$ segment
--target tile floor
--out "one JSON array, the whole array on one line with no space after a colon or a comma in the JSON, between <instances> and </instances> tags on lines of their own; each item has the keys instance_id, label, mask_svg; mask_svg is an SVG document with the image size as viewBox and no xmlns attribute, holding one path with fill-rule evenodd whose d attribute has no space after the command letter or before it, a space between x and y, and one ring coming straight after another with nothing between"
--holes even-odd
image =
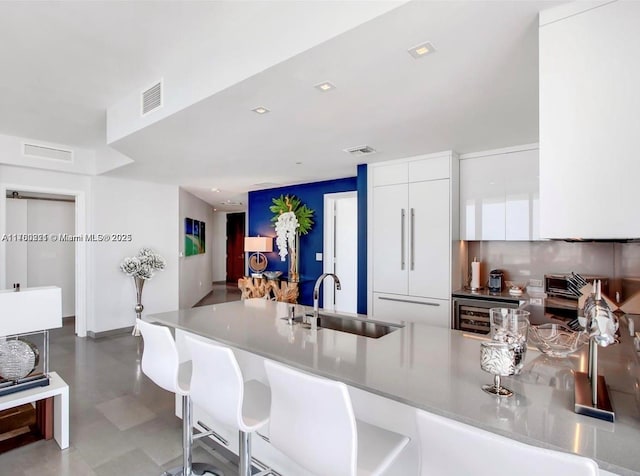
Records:
<instances>
[{"instance_id":1,"label":"tile floor","mask_svg":"<svg viewBox=\"0 0 640 476\"><path fill-rule=\"evenodd\" d=\"M0 455L0 475L23 476L157 476L167 469L179 466L181 462L181 420L174 415L174 395L158 387L141 373L139 365L142 353L142 339L126 334L96 340L75 337L73 320L66 320L65 325L51 333L50 369L58 373L70 386L70 448L61 452L54 440L41 441L4 453ZM237 467L212 456L200 447L194 450L194 461L208 462L222 468L226 476L237 474Z\"/></svg>"},{"instance_id":2,"label":"tile floor","mask_svg":"<svg viewBox=\"0 0 640 476\"><path fill-rule=\"evenodd\" d=\"M233 301L239 301L241 298L241 292L236 283L214 282L213 285L213 290L201 300L193 306L196 307Z\"/></svg>"}]
</instances>

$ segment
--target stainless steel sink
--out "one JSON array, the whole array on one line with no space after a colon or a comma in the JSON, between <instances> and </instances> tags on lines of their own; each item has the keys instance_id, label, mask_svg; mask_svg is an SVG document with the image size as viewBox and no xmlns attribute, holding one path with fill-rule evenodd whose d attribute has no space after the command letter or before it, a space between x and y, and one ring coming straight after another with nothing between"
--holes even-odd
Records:
<instances>
[{"instance_id":1,"label":"stainless steel sink","mask_svg":"<svg viewBox=\"0 0 640 476\"><path fill-rule=\"evenodd\" d=\"M318 328L324 328L358 335L377 339L405 326L398 324L394 324L362 318L341 316L333 314L326 314L320 313L318 320ZM302 316L297 316L293 319L295 323L301 324L306 327L310 327L310 324L303 323ZM313 313L307 313L304 320L309 321L313 318Z\"/></svg>"}]
</instances>

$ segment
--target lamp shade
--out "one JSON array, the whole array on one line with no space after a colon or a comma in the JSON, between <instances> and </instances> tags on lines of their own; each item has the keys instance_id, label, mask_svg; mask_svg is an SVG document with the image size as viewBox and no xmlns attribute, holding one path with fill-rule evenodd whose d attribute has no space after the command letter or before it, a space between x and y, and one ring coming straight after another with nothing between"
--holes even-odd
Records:
<instances>
[{"instance_id":1,"label":"lamp shade","mask_svg":"<svg viewBox=\"0 0 640 476\"><path fill-rule=\"evenodd\" d=\"M244 252L269 252L273 251L273 237L244 237Z\"/></svg>"}]
</instances>

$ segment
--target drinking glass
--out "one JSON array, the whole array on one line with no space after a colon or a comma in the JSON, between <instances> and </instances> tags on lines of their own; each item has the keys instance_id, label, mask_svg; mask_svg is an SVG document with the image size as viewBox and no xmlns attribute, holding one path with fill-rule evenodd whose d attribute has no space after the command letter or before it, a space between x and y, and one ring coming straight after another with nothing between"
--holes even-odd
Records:
<instances>
[{"instance_id":1,"label":"drinking glass","mask_svg":"<svg viewBox=\"0 0 640 476\"><path fill-rule=\"evenodd\" d=\"M490 373L494 375L494 385L486 384L481 387L485 392L502 397L510 397L514 393L509 389L501 386L501 377L513 375L516 373L516 345L493 341L481 342L480 366L483 371Z\"/></svg>"},{"instance_id":2,"label":"drinking glass","mask_svg":"<svg viewBox=\"0 0 640 476\"><path fill-rule=\"evenodd\" d=\"M515 359L515 375L519 374L524 365L525 355L526 357L528 330L530 325L529 320L529 312L521 309L505 308L490 308L490 319L491 337L493 341L510 344L514 345Z\"/></svg>"}]
</instances>

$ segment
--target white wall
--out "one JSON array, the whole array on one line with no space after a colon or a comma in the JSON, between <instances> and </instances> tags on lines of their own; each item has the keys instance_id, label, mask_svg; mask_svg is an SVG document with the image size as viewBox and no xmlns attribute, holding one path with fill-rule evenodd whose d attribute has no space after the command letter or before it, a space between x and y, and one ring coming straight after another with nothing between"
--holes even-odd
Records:
<instances>
[{"instance_id":1,"label":"white wall","mask_svg":"<svg viewBox=\"0 0 640 476\"><path fill-rule=\"evenodd\" d=\"M213 217L213 224L212 237L213 241L212 246L212 251L211 255L213 268L213 276L212 278L214 282L226 280L226 234L227 212L214 212Z\"/></svg>"},{"instance_id":2,"label":"white wall","mask_svg":"<svg viewBox=\"0 0 640 476\"><path fill-rule=\"evenodd\" d=\"M76 313L85 311L88 331L98 332L132 326L135 318L133 307L135 303L135 294L131 277L127 278L119 269L119 264L124 257L134 255L144 246L152 247L167 259L167 269L157 274L145 287L143 295L144 314L178 309L179 298L178 231L176 224L178 213L178 188L173 186L132 181L106 177L92 177L26 168L0 165L0 189L8 187L20 190L41 190L56 193L81 192L86 205L85 214L76 217L76 224L81 223L88 233L132 233L132 242L78 243L76 254L76 269L86 268L84 280L77 283ZM5 243L0 240L0 288L5 288L6 278ZM0 193L0 235L6 232L6 197ZM88 298L85 305L81 302L84 297ZM0 146L0 156L5 152Z\"/></svg>"},{"instance_id":3,"label":"white wall","mask_svg":"<svg viewBox=\"0 0 640 476\"><path fill-rule=\"evenodd\" d=\"M89 298L92 308L88 322L88 329L98 332L132 326L135 318L135 293L133 280L122 273L118 266L125 257L135 256L142 247L152 248L167 260L166 270L157 272L155 276L145 284L142 297L143 315L178 309L179 271L178 253L179 247L179 234L175 223L178 212L178 186L135 181L106 177L93 177L92 182L92 204L90 211L92 218L92 232L106 234L131 234L132 240L89 243L89 264L90 274L93 278L93 285Z\"/></svg>"},{"instance_id":4,"label":"white wall","mask_svg":"<svg viewBox=\"0 0 640 476\"><path fill-rule=\"evenodd\" d=\"M32 191L37 190L65 194L78 191L84 193L87 203L90 199L91 179L87 176L19 167L0 165L0 186L7 186L10 190ZM5 243L0 240L0 289L7 288L5 277L6 264L4 260L5 254ZM4 194L0 194L0 234L6 233L6 211L5 207L7 199ZM9 151L3 148L0 141L0 156L7 157ZM91 218L84 216L85 219Z\"/></svg>"},{"instance_id":5,"label":"white wall","mask_svg":"<svg viewBox=\"0 0 640 476\"><path fill-rule=\"evenodd\" d=\"M91 197L91 181L89 177L80 175L34 169L30 168L0 165L0 234L6 233L6 189L16 189L24 191L36 191L70 195L76 195L76 210L75 223L76 231L82 233L87 232L92 216L87 212ZM76 243L75 258L76 275L82 278L75 281L76 299L75 305L76 323L76 333L81 336L86 335L86 323L90 310L87 303L88 291L92 283L87 268L87 248L85 243ZM0 241L0 289L6 288L6 249L5 242ZM12 157L19 152L0 141L0 155L5 159Z\"/></svg>"},{"instance_id":6,"label":"white wall","mask_svg":"<svg viewBox=\"0 0 640 476\"><path fill-rule=\"evenodd\" d=\"M21 287L57 286L62 289L62 315L66 317L75 315L75 243L54 241L50 239L22 242L7 242L7 284L20 282ZM73 235L75 231L75 203L71 202L18 199L7 199L7 233L13 233L47 237L64 233Z\"/></svg>"},{"instance_id":7,"label":"white wall","mask_svg":"<svg viewBox=\"0 0 640 476\"><path fill-rule=\"evenodd\" d=\"M190 308L208 294L212 289L213 276L211 255L213 254L213 209L211 205L180 188L179 195L179 218L178 222L180 255L179 270L180 281L179 304L180 309ZM206 226L205 231L206 236L205 253L186 257L184 253L185 247L185 229L184 225L186 217L203 222Z\"/></svg>"}]
</instances>

